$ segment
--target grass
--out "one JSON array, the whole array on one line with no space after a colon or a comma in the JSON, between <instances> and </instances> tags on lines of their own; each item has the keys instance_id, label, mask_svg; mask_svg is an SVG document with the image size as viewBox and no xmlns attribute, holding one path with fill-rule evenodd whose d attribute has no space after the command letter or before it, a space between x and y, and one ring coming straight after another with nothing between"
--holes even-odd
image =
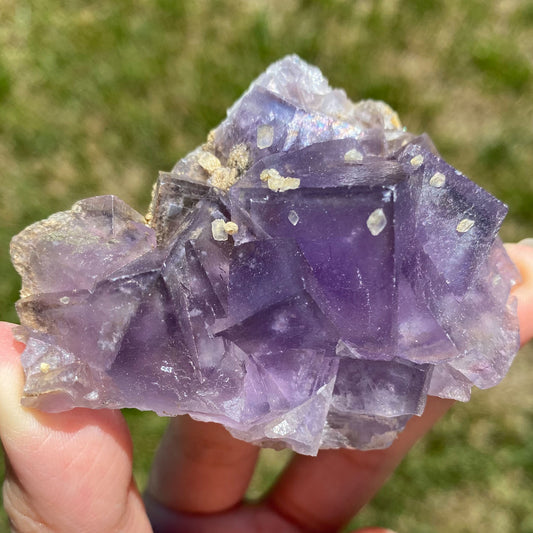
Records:
<instances>
[{"instance_id":1,"label":"grass","mask_svg":"<svg viewBox=\"0 0 533 533\"><path fill-rule=\"evenodd\" d=\"M395 107L410 131L428 131L446 159L511 206L502 234L505 239L516 240L531 234L533 187L530 171L533 166L533 11L528 0L497 2L449 0L400 2L396 0L273 0L268 3L240 0L81 2L2 0L0 12L0 318L13 321L19 283L7 256L9 238L31 222L68 207L79 198L99 194L116 194L142 212L147 206L151 185L159 169L166 169L205 138L206 133L223 118L226 109L270 62L292 51L321 67L333 85L345 87L352 99L382 98ZM458 406L410 456L372 505L363 511L355 524L377 523L406 532L446 531L533 532L533 452L531 352L523 354L507 381L494 391L477 393L470 404ZM144 485L153 449L165 423L150 414L127 413L136 444L135 475ZM286 458L267 451L250 493L258 495ZM5 515L1 515L0 528L8 529Z\"/></svg>"}]
</instances>

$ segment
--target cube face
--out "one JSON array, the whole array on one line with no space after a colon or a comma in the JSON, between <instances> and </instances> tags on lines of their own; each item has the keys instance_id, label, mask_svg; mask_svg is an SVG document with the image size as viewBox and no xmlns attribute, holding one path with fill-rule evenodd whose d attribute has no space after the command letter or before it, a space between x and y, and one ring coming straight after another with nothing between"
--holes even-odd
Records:
<instances>
[{"instance_id":1,"label":"cube face","mask_svg":"<svg viewBox=\"0 0 533 533\"><path fill-rule=\"evenodd\" d=\"M283 239L294 243L308 269L303 282L317 304L339 332L339 337L355 343L363 353L374 353L392 350L397 296L394 257L394 194L390 187L339 187L326 189L301 189L280 194L259 189L237 189L231 200L239 206L238 213L245 212L271 239ZM378 231L372 232L372 214L377 212L379 217ZM287 251L287 264L297 254ZM246 226L246 219L236 217L237 223Z\"/></svg>"},{"instance_id":2,"label":"cube face","mask_svg":"<svg viewBox=\"0 0 533 533\"><path fill-rule=\"evenodd\" d=\"M356 413L361 415L393 418L404 415L422 414L425 404L425 395L429 383L428 375L431 371L430 365L417 365L399 361L367 361L348 357L340 357L339 370L333 393L332 407L338 413Z\"/></svg>"},{"instance_id":3,"label":"cube face","mask_svg":"<svg viewBox=\"0 0 533 533\"><path fill-rule=\"evenodd\" d=\"M55 412L78 406L151 409L162 415L190 414L195 419L223 423L234 436L263 446L289 447L300 453L316 454L319 448L351 447L373 449L388 446L411 417L422 413L428 393L466 401L472 386L490 387L503 378L518 347L518 326L510 294L517 273L496 236L507 207L441 160L428 137L406 133L395 112L382 102L350 102L343 90L331 89L319 70L290 55L270 67L229 111L227 119L209 135L205 143L178 162L170 173L160 173L148 215L144 218L113 196L88 199L27 229L13 239L12 258L23 279L23 297L17 305L21 321L20 338L28 343L22 358L27 377L23 404Z\"/></svg>"},{"instance_id":4,"label":"cube face","mask_svg":"<svg viewBox=\"0 0 533 533\"><path fill-rule=\"evenodd\" d=\"M244 139L250 139L251 156L253 160L257 159L260 155L273 154L280 152L287 143L288 130L287 125L292 123L298 108L266 90L261 88L256 88L255 90L245 95L240 103L238 111L234 116L234 120L216 130L216 138L219 150L228 153L233 146L240 143Z\"/></svg>"},{"instance_id":5,"label":"cube face","mask_svg":"<svg viewBox=\"0 0 533 533\"><path fill-rule=\"evenodd\" d=\"M472 283L477 274L478 266L486 260L507 212L507 207L491 195L435 155L416 145L407 146L399 156L399 160L412 167L411 161L417 161L410 178L417 187L416 220L416 240L445 282L457 297L461 297Z\"/></svg>"}]
</instances>

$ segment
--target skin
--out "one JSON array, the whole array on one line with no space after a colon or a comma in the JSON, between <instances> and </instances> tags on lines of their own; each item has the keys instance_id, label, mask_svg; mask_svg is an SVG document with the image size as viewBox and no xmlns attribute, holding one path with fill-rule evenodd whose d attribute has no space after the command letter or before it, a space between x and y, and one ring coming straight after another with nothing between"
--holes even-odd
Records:
<instances>
[{"instance_id":1,"label":"skin","mask_svg":"<svg viewBox=\"0 0 533 533\"><path fill-rule=\"evenodd\" d=\"M78 409L58 414L48 414L21 407L19 400L23 386L23 373L19 358L24 346L13 340L11 324L0 323L0 437L6 453L7 469L3 490L4 504L15 532L66 533L147 533L152 532L215 533L231 531L235 533L265 532L288 533L336 532L369 501L385 482L408 451L452 405L453 401L430 397L423 416L412 418L405 430L389 449L364 452L353 450L324 450L314 457L296 455L268 495L257 504L249 505L242 501L257 459L258 449L252 445L235 440L219 425L196 422L186 416L173 419L155 457L144 503L135 485L132 475L132 444L126 423L119 411ZM508 252L522 273L522 282L515 288L523 345L533 337L533 248L523 245L508 245ZM370 528L357 533L386 533L384 529Z\"/></svg>"}]
</instances>

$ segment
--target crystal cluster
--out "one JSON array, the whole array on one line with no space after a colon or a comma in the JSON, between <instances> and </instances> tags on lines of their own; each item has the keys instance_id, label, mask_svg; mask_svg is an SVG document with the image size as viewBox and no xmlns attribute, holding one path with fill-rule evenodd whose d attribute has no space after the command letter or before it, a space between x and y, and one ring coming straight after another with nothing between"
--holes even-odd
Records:
<instances>
[{"instance_id":1,"label":"crystal cluster","mask_svg":"<svg viewBox=\"0 0 533 533\"><path fill-rule=\"evenodd\" d=\"M351 447L369 449L388 446L412 415L421 415L428 394L466 401L473 385L485 389L503 378L518 347L518 327L510 289L518 276L497 235L507 207L442 160L427 136L414 136L403 129L395 112L380 101L350 102L343 90L331 89L318 69L291 55L275 63L253 83L203 145L178 162L171 172L159 174L148 216L143 217L114 196L91 197L24 230L12 240L12 259L24 282L17 308L21 320L20 337L28 344L22 358L26 376L23 404L51 412L80 406L94 408L134 407L167 415L188 414L199 420L219 422L238 438L265 446L288 447L303 454L316 454L319 448Z\"/></svg>"}]
</instances>

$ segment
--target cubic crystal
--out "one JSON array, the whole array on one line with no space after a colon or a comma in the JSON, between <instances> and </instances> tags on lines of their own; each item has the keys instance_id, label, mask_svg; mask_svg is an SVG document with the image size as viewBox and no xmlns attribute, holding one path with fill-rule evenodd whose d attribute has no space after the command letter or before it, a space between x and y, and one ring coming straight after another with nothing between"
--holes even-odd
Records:
<instances>
[{"instance_id":1,"label":"cubic crystal","mask_svg":"<svg viewBox=\"0 0 533 533\"><path fill-rule=\"evenodd\" d=\"M315 455L320 448L351 447L369 449L388 447L410 418L422 414L428 394L467 401L473 384L484 389L502 380L520 344L515 307L510 291L518 276L497 235L507 208L441 159L429 138L408 133L393 110L381 101L350 102L343 90L331 89L320 71L292 55L275 63L253 83L203 145L178 162L171 172L159 174L149 212L144 218L114 196L93 197L24 230L12 240L12 260L22 277L19 338L27 343L22 359L26 375L23 404L54 412L76 407L105 408L135 407L165 415L189 414L195 419L222 423L234 436L257 444Z\"/></svg>"}]
</instances>

